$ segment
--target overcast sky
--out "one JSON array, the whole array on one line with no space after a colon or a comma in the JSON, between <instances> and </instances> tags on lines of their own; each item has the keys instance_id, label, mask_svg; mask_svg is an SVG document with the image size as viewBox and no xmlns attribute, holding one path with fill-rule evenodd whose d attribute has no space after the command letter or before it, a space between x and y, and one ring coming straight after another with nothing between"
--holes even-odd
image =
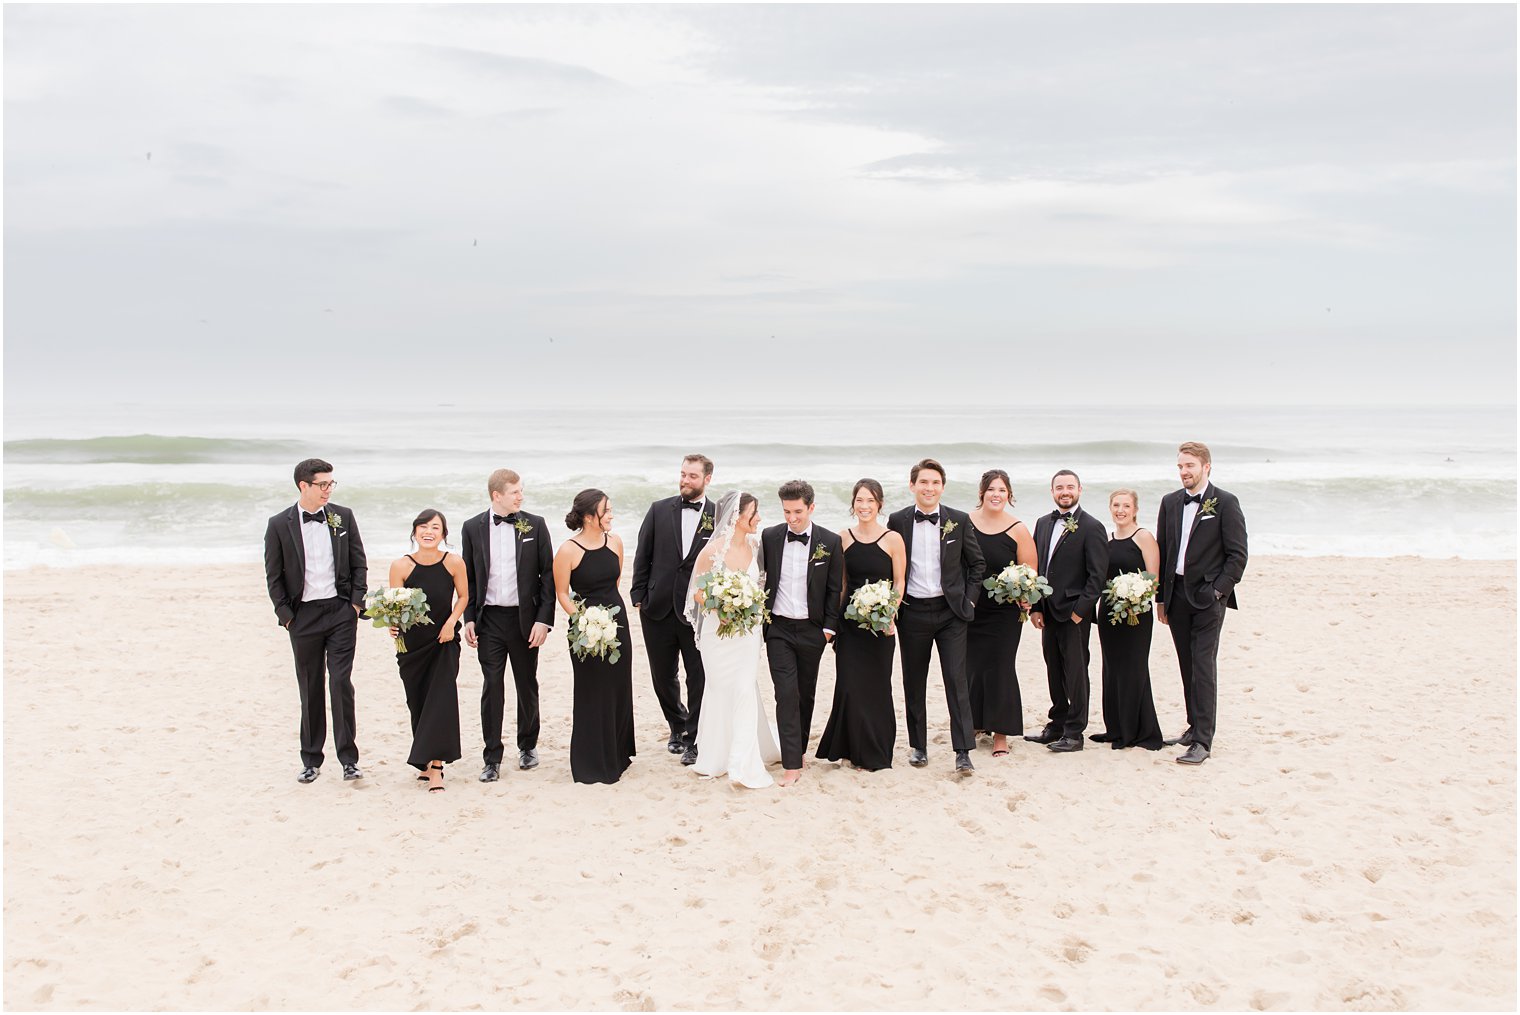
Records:
<instances>
[{"instance_id":1,"label":"overcast sky","mask_svg":"<svg viewBox=\"0 0 1520 1015\"><path fill-rule=\"evenodd\" d=\"M1026 401L1078 403L1514 402L1516 321L1516 14L1514 6L558 7L6 6L4 11L5 391L11 412L58 398L206 397L232 383L291 407L313 396L357 396L376 408L426 389L444 402L547 401L560 381L589 398L668 404L711 394L693 382L710 355L745 364L745 395L915 405Z\"/></svg>"}]
</instances>

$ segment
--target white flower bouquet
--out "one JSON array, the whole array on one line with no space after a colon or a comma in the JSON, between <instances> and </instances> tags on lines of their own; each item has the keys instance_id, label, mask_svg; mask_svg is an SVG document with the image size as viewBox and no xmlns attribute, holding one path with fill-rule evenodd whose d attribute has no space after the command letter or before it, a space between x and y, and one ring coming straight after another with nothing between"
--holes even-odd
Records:
<instances>
[{"instance_id":1,"label":"white flower bouquet","mask_svg":"<svg viewBox=\"0 0 1520 1015\"><path fill-rule=\"evenodd\" d=\"M404 587L380 587L366 595L364 616L372 619L372 626L378 628L396 628L403 633L414 626L434 624L429 615L430 607L423 589ZM407 652L403 638L399 636L394 639L397 654Z\"/></svg>"},{"instance_id":2,"label":"white flower bouquet","mask_svg":"<svg viewBox=\"0 0 1520 1015\"><path fill-rule=\"evenodd\" d=\"M1111 625L1118 625L1121 621L1131 626L1137 626L1141 616L1152 610L1158 587L1156 576L1148 572L1121 573L1108 582L1104 591L1104 598L1110 605L1108 621Z\"/></svg>"},{"instance_id":3,"label":"white flower bouquet","mask_svg":"<svg viewBox=\"0 0 1520 1015\"><path fill-rule=\"evenodd\" d=\"M577 597L575 611L568 620L567 635L571 650L578 660L584 660L590 655L614 664L619 661L621 653L616 616L622 609L618 606L603 606L589 605Z\"/></svg>"},{"instance_id":4,"label":"white flower bouquet","mask_svg":"<svg viewBox=\"0 0 1520 1015\"><path fill-rule=\"evenodd\" d=\"M1052 593L1051 586L1035 569L1027 565L1014 563L1007 566L997 575L985 579L983 585L994 602L1000 604L1020 604L1026 607L1032 606ZM1026 622L1029 614L1027 609L1021 609L1019 619L1021 623Z\"/></svg>"},{"instance_id":5,"label":"white flower bouquet","mask_svg":"<svg viewBox=\"0 0 1520 1015\"><path fill-rule=\"evenodd\" d=\"M858 626L876 635L891 629L900 604L901 595L894 589L891 581L884 579L863 585L852 595L844 613L846 619L857 622Z\"/></svg>"},{"instance_id":6,"label":"white flower bouquet","mask_svg":"<svg viewBox=\"0 0 1520 1015\"><path fill-rule=\"evenodd\" d=\"M719 624L717 631L718 637L727 638L745 635L771 619L765 604L766 600L764 589L747 572L730 570L719 565L701 578L698 587L703 594L701 605L703 612L716 614Z\"/></svg>"}]
</instances>

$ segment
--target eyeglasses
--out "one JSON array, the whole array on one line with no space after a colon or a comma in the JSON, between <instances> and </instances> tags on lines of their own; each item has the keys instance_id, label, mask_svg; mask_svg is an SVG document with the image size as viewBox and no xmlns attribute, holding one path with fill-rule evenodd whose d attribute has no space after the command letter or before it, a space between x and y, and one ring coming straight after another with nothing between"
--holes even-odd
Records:
<instances>
[{"instance_id":1,"label":"eyeglasses","mask_svg":"<svg viewBox=\"0 0 1520 1015\"><path fill-rule=\"evenodd\" d=\"M337 485L337 481L322 481L324 482L308 483L307 485L312 486L324 492L327 492Z\"/></svg>"}]
</instances>

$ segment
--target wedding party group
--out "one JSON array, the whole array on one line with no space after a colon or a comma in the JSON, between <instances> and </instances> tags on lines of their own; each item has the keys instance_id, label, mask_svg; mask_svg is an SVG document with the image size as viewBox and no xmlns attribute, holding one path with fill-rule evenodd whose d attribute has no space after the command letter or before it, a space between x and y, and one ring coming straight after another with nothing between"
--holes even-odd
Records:
<instances>
[{"instance_id":1,"label":"wedding party group","mask_svg":"<svg viewBox=\"0 0 1520 1015\"><path fill-rule=\"evenodd\" d=\"M927 457L907 474L913 504L882 518L886 496L881 482L863 477L851 491L852 524L836 533L813 523L815 490L804 480L787 481L776 493L783 521L762 529L759 498L746 491L708 496L715 464L699 453L681 460L677 495L651 503L640 526L629 590L667 732L666 750L700 775L755 789L796 784L806 768L821 660L835 650L833 701L813 756L870 772L891 767L898 734L891 671L899 659L911 766L928 766L927 687L931 657L938 654L956 773L970 776L979 736L990 737L991 757L1005 757L1018 736L1060 754L1081 751L1087 738L1114 748L1184 746L1177 762L1200 766L1214 750L1219 636L1248 560L1245 520L1237 498L1211 483L1211 451L1191 441L1177 449L1178 488L1162 498L1154 533L1139 526L1139 494L1125 487L1107 497L1112 528L1084 509L1079 475L1062 468L1051 479L1052 509L1028 524L1015 516L1010 476L996 467L981 474L976 507L967 513L942 503L946 469ZM487 478L488 507L462 524L459 553L448 552L449 524L441 511L427 507L411 523L412 552L391 563L386 586L367 590L367 561L353 511L331 502L334 467L310 458L294 468L297 502L269 519L265 537L265 573L276 616L289 635L300 696L300 783L314 782L324 761L327 732L324 682L330 699L334 746L345 780L361 779L351 675L361 615L393 637L413 738L408 760L429 793L443 791L445 766L462 758L457 688L461 640L476 650L481 672L482 783L501 779L507 665L515 683L518 768L539 766L539 653L563 610L573 672L570 768L576 783L616 783L635 757L630 617L619 587L626 560L609 497L597 488L577 493L563 521L571 535L555 550L545 518L523 510L523 478L502 468ZM1165 738L1157 720L1149 669L1153 617L1169 627L1178 661L1188 728L1176 739ZM1042 730L1025 736L1016 655L1026 625L1039 631L1051 705ZM1102 732L1088 737L1092 628L1102 642ZM775 722L767 715L759 688L764 666L774 687Z\"/></svg>"}]
</instances>

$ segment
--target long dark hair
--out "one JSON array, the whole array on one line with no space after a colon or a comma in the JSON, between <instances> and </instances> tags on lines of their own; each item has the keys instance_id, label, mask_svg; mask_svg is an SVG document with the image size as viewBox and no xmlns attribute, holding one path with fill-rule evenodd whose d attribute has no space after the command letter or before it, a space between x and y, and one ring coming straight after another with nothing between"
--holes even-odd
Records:
<instances>
[{"instance_id":1,"label":"long dark hair","mask_svg":"<svg viewBox=\"0 0 1520 1015\"><path fill-rule=\"evenodd\" d=\"M1012 492L1011 481L1007 473L1000 469L990 469L982 474L979 482L978 505L980 508L992 481L1000 478L1008 492L1008 506L1013 506L1015 502Z\"/></svg>"},{"instance_id":2,"label":"long dark hair","mask_svg":"<svg viewBox=\"0 0 1520 1015\"><path fill-rule=\"evenodd\" d=\"M447 545L448 537L448 523L442 512L432 508L427 508L422 510L414 520L411 526L411 540L415 543L415 532L418 527L431 521L436 518L440 521L443 531L442 545Z\"/></svg>"},{"instance_id":3,"label":"long dark hair","mask_svg":"<svg viewBox=\"0 0 1520 1015\"><path fill-rule=\"evenodd\" d=\"M607 497L603 491L593 488L589 488L581 491L574 497L570 511L566 514L565 523L568 529L572 531L583 529L585 517L596 517L601 504Z\"/></svg>"}]
</instances>

